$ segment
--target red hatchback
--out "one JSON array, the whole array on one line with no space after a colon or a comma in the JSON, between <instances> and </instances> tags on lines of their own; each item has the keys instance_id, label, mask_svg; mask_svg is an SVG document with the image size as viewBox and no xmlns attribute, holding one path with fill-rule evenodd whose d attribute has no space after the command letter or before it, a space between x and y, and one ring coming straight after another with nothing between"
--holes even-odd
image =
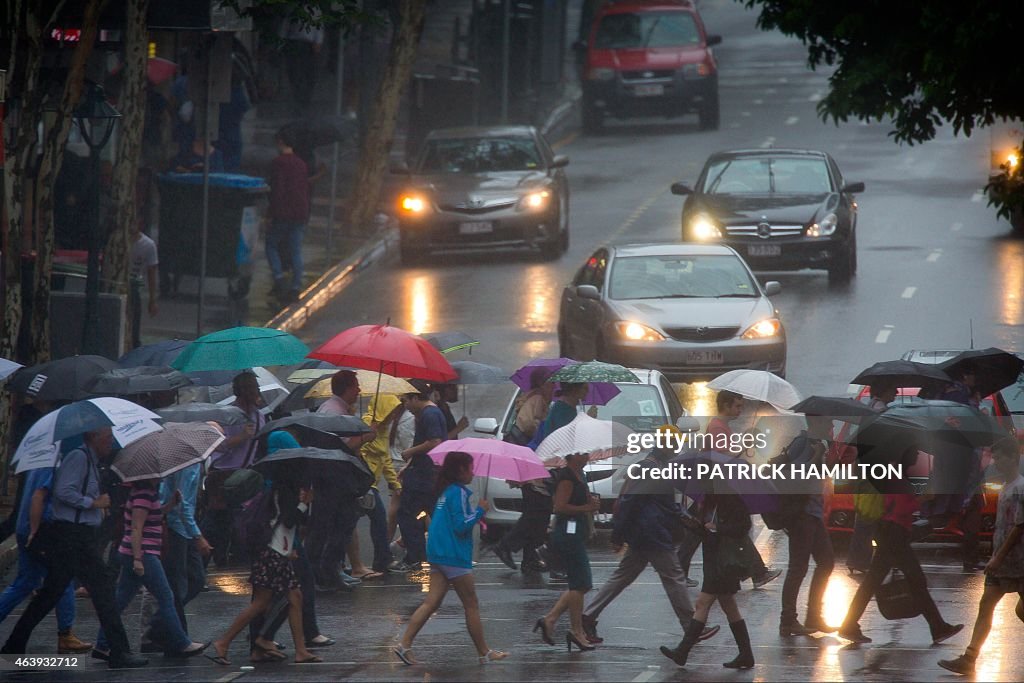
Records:
<instances>
[{"instance_id":1,"label":"red hatchback","mask_svg":"<svg viewBox=\"0 0 1024 683\"><path fill-rule=\"evenodd\" d=\"M721 36L707 34L702 20L695 6L687 0L625 0L604 2L596 10L586 43L582 77L583 83L583 126L586 133L598 133L606 116L621 118L644 115L672 117L697 112L701 129L712 130L719 127L718 72L711 47L721 42Z\"/></svg>"}]
</instances>

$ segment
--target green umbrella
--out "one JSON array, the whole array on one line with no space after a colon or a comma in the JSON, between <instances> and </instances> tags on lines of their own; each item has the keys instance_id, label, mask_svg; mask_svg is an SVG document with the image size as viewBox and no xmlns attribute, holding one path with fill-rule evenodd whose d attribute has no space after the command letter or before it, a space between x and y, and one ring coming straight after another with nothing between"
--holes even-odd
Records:
<instances>
[{"instance_id":1,"label":"green umbrella","mask_svg":"<svg viewBox=\"0 0 1024 683\"><path fill-rule=\"evenodd\" d=\"M613 382L621 382L640 383L639 378L628 369L620 365L595 361L567 365L550 376L547 382L578 383Z\"/></svg>"},{"instance_id":2,"label":"green umbrella","mask_svg":"<svg viewBox=\"0 0 1024 683\"><path fill-rule=\"evenodd\" d=\"M234 327L209 334L197 339L182 351L172 363L172 367L183 372L218 370L243 370L259 366L289 365L301 362L309 352L308 347L297 338L286 332L272 328Z\"/></svg>"}]
</instances>

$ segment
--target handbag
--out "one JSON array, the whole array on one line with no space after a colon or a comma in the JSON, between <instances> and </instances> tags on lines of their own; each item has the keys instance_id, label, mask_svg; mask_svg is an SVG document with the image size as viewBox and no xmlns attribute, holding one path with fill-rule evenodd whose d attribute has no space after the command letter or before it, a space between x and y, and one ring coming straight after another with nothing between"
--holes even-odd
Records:
<instances>
[{"instance_id":1,"label":"handbag","mask_svg":"<svg viewBox=\"0 0 1024 683\"><path fill-rule=\"evenodd\" d=\"M921 615L921 610L910 590L909 584L905 578L900 578L883 583L874 594L881 615L888 620L910 619Z\"/></svg>"},{"instance_id":2,"label":"handbag","mask_svg":"<svg viewBox=\"0 0 1024 683\"><path fill-rule=\"evenodd\" d=\"M756 563L756 550L750 538L745 535L740 537L718 534L714 534L717 538L716 557L716 570L720 577L741 581L749 578Z\"/></svg>"}]
</instances>

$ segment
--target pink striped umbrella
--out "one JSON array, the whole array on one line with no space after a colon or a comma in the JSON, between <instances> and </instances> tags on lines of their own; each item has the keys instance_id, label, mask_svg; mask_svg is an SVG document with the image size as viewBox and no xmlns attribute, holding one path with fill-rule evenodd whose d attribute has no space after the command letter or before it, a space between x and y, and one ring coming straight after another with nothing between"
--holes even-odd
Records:
<instances>
[{"instance_id":1,"label":"pink striped umbrella","mask_svg":"<svg viewBox=\"0 0 1024 683\"><path fill-rule=\"evenodd\" d=\"M529 448L494 439L470 438L445 441L430 451L429 455L436 464L442 464L448 452L468 452L473 458L473 475L503 479L519 482L547 478L550 474L538 456Z\"/></svg>"}]
</instances>

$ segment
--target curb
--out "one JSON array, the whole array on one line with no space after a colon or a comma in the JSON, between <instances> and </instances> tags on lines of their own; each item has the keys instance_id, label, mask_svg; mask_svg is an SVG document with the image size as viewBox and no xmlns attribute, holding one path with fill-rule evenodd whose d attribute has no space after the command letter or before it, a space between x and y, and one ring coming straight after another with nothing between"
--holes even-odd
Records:
<instances>
[{"instance_id":1,"label":"curb","mask_svg":"<svg viewBox=\"0 0 1024 683\"><path fill-rule=\"evenodd\" d=\"M381 260L387 253L393 249L398 240L398 230L390 227L375 239L359 249L352 256L330 268L315 282L300 294L299 299L282 310L264 325L288 332L293 332L303 327L315 314L321 310L350 283L356 274Z\"/></svg>"},{"instance_id":2,"label":"curb","mask_svg":"<svg viewBox=\"0 0 1024 683\"><path fill-rule=\"evenodd\" d=\"M582 94L578 88L573 90L548 114L540 128L543 135L551 142L552 146L560 146L567 143L568 139L579 131L580 125L580 106Z\"/></svg>"}]
</instances>

